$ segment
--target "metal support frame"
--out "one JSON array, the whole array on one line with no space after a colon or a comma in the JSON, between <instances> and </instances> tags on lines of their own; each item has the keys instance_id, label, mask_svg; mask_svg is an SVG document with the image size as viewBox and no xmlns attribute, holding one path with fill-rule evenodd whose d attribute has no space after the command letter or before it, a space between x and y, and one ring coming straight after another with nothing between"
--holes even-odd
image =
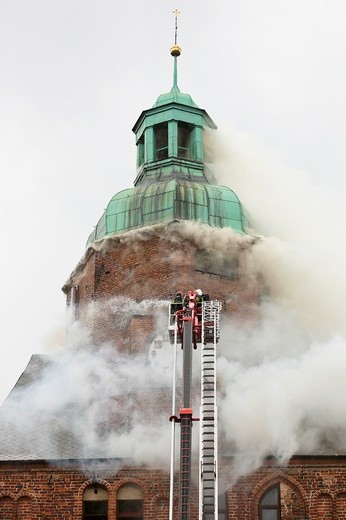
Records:
<instances>
[{"instance_id":1,"label":"metal support frame","mask_svg":"<svg viewBox=\"0 0 346 520\"><path fill-rule=\"evenodd\" d=\"M176 407L176 388L177 366L177 319L175 315L174 326L174 340L173 363L172 393L172 409L171 432L171 449L170 472L170 491L169 514L169 520L173 520L174 510L173 508L174 504L174 483L175 461L175 419L174 419ZM168 324L171 326L171 323Z\"/></svg>"},{"instance_id":2,"label":"metal support frame","mask_svg":"<svg viewBox=\"0 0 346 520\"><path fill-rule=\"evenodd\" d=\"M185 316L183 318L183 407L180 411L181 430L180 453L180 471L179 494L179 520L190 520L190 506L191 484L191 449L192 427L191 389L192 365L192 351L193 329L193 322L194 314L192 309L187 309Z\"/></svg>"},{"instance_id":3,"label":"metal support frame","mask_svg":"<svg viewBox=\"0 0 346 520\"><path fill-rule=\"evenodd\" d=\"M180 422L181 427L180 444L179 508L179 520L190 520L191 484L191 460L192 422L199 419L194 419L191 404L192 359L193 348L197 347L196 342L202 341L201 371L200 442L200 471L199 520L216 520L218 512L217 455L217 418L216 395L216 345L220 335L220 317L221 305L219 301L204 302L201 315L201 307L197 312L196 292L189 291L189 304L184 309L175 312L173 321L170 307L169 328L171 335L171 344L174 336L172 406L171 453L170 476L170 499L169 520L173 520L174 516L173 506L174 488L175 436L175 422ZM177 346L178 342L182 342L183 356L183 371L182 406L179 419L176 415L176 388Z\"/></svg>"},{"instance_id":4,"label":"metal support frame","mask_svg":"<svg viewBox=\"0 0 346 520\"><path fill-rule=\"evenodd\" d=\"M200 419L200 475L199 498L199 520L216 520L218 516L218 440L217 417L216 388L216 345L220 335L220 316L221 304L217 301L203 302L202 323L202 339L201 372L201 396ZM211 333L213 338L213 342L209 341ZM208 335L208 343L206 336Z\"/></svg>"}]
</instances>

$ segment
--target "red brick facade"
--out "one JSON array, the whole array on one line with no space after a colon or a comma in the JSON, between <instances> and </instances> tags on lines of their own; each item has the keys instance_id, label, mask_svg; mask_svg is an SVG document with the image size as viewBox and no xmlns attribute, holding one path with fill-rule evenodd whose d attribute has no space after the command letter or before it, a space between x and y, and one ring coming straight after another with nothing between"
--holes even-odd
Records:
<instances>
[{"instance_id":1,"label":"red brick facade","mask_svg":"<svg viewBox=\"0 0 346 520\"><path fill-rule=\"evenodd\" d=\"M167 474L158 470L138 468L123 468L117 471L118 461L109 462L106 468L89 461L83 469L72 465L51 465L47 463L24 463L18 462L4 463L0 464L0 519L5 520L37 520L50 519L83 520L83 492L88 488L96 485L105 488L108 493L108 520L116 520L116 503L118 490L127 483L137 484L143 492L143 520L167 520L169 507L169 480ZM259 504L264 492L275 485L280 485L280 504L281 520L340 520L346 518L346 457L293 457L286 467L281 467L273 461L267 460L262 467L250 475L243 477L226 493L227 517L231 520L259 520ZM193 492L191 519L197 520L198 514L196 489ZM179 502L175 495L175 506Z\"/></svg>"},{"instance_id":2,"label":"red brick facade","mask_svg":"<svg viewBox=\"0 0 346 520\"><path fill-rule=\"evenodd\" d=\"M180 228L164 227L133 233L105 241L99 249L90 249L65 286L68 304L73 303L77 317L91 328L95 343L106 341L116 344L132 353L147 348L158 320L156 310L166 313L159 305L155 307L157 300L171 301L176 291L200 288L212 298L222 301L223 312L243 321L256 319L256 310L262 290L258 281L247 274L247 253L251 247L251 239L232 239L216 264L208 261L208 255L214 246L207 249L205 243L194 238L193 233L183 238ZM147 468L121 467L118 461L107 461L107 466L93 461L84 461L81 468L74 463L24 462L0 462L0 520L25 520L46 519L83 520L83 494L90 486L100 486L108 492L108 520L117 520L117 493L125 483L137 484L143 495L143 520L168 520L169 502L169 479L166 472ZM232 485L232 465L229 459L225 460L220 455L220 467L223 476L220 483L226 493L225 507L221 507L220 520L265 520L270 517L285 520L335 520L346 519L346 457L293 457L286 467L279 466L274 460L267 460L262 467L250 474L240 478ZM261 501L264 494L275 486L279 489L278 516L261 516ZM198 520L198 498L195 488L192 497L191 520ZM163 406L163 396L159 396L158 409ZM146 300L151 302L146 306L141 303ZM173 502L178 505L177 493ZM225 275L221 271L220 266L225 268Z\"/></svg>"},{"instance_id":3,"label":"red brick facade","mask_svg":"<svg viewBox=\"0 0 346 520\"><path fill-rule=\"evenodd\" d=\"M234 520L258 520L260 500L264 493L274 485L280 485L280 520L337 520L346 518L346 456L317 457L309 456L301 457L295 456L289 462L287 466L283 467L279 465L273 460L266 461L261 468L249 475L240 478L228 494L228 518Z\"/></svg>"},{"instance_id":4,"label":"red brick facade","mask_svg":"<svg viewBox=\"0 0 346 520\"><path fill-rule=\"evenodd\" d=\"M155 320L143 319L143 313L148 312L152 315L152 311L129 309L128 320L123 319L125 306L118 306L114 299L120 299L125 297L138 303L147 300L156 300L171 301L177 289L184 291L200 288L212 298L222 301L223 312L243 320L254 318L260 295L259 282L245 275L246 256L251 248L251 240L244 238L243 244L231 234L229 240L231 248L220 255L219 263L223 266L235 260L236 266L226 275L219 274L220 267L205 262L206 254L212 256L213 252L204 249L193 236L183 237L180 228L160 226L146 232L134 232L105 241L99 250L90 249L64 288L68 304L73 300L76 308L77 317L91 328L96 342L109 341L124 345L127 349L134 349L139 337L143 346L155 327ZM118 312L123 316L119 320ZM137 314L142 314L141 320ZM204 255L201 262L200 255Z\"/></svg>"},{"instance_id":5,"label":"red brick facade","mask_svg":"<svg viewBox=\"0 0 346 520\"><path fill-rule=\"evenodd\" d=\"M2 463L0 467L0 519L5 520L42 520L46 519L83 520L83 493L88 487L99 486L105 488L108 493L108 519L112 520L116 518L116 507L117 493L120 488L128 483L137 484L143 493L143 509L144 519L156 519L161 520L168 518L169 500L169 480L167 474L157 470L137 468L114 470L120 463L114 460L114 464L108 462L108 469L98 469L91 474L72 465L60 466L43 463ZM95 468L96 465L89 461L84 468ZM193 498L193 509L196 514L196 493Z\"/></svg>"}]
</instances>

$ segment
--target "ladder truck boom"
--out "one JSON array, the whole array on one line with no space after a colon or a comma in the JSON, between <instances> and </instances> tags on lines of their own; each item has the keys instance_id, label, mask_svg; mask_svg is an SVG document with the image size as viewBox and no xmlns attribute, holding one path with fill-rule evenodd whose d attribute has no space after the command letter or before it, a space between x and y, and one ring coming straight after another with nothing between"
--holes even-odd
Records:
<instances>
[{"instance_id":1,"label":"ladder truck boom","mask_svg":"<svg viewBox=\"0 0 346 520\"><path fill-rule=\"evenodd\" d=\"M180 423L180 463L179 486L179 520L190 520L191 484L191 459L192 425L195 420L200 420L200 451L199 520L217 520L217 420L216 397L216 344L220 336L220 318L221 304L217 301L210 301L208 296L205 301L199 301L197 291L189 291L182 302L174 302L170 305L169 316L169 333L171 342L175 348L180 344L183 351L183 359L182 406L179 411L179 419L175 414L175 372L173 378L172 419L171 494L173 493L174 469L174 422ZM193 418L193 413L191 405L191 392L192 364L193 350L202 343L201 370L201 396L200 419ZM170 505L170 520L173 520L173 497L171 496Z\"/></svg>"}]
</instances>

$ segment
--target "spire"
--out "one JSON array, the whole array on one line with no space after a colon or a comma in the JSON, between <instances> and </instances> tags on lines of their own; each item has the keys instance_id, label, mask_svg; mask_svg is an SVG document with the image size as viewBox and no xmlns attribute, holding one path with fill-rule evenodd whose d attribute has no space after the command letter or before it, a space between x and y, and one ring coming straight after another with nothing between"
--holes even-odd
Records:
<instances>
[{"instance_id":1,"label":"spire","mask_svg":"<svg viewBox=\"0 0 346 520\"><path fill-rule=\"evenodd\" d=\"M174 41L174 45L171 47L170 52L174 59L173 83L173 88L172 86L171 92L175 91L175 90L179 91L177 77L178 76L177 69L177 58L180 56L181 52L181 48L179 47L177 43L178 23L178 16L181 12L177 9L176 8L173 12L173 13L175 17L175 24Z\"/></svg>"},{"instance_id":2,"label":"spire","mask_svg":"<svg viewBox=\"0 0 346 520\"><path fill-rule=\"evenodd\" d=\"M179 10L173 11L175 19L174 45L169 50L174 59L173 85L170 91L160 95L152 107L142 112L132 129L136 136L137 156L137 175L134 181L134 187L117 193L111 200L88 241L88 246L98 240L134 229L183 220L197 221L218 228L228 227L241 234L246 232L247 220L237 196L230 188L215 185L204 163L204 151L203 134L204 128L216 129L216 125L205 110L198 107L189 94L181 93L178 87L177 60L181 53L177 40Z\"/></svg>"}]
</instances>

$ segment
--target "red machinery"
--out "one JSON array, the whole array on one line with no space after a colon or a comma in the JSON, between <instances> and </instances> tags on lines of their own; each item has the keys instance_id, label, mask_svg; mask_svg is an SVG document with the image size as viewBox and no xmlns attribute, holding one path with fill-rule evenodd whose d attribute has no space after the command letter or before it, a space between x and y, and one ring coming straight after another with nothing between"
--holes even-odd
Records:
<instances>
[{"instance_id":1,"label":"red machinery","mask_svg":"<svg viewBox=\"0 0 346 520\"><path fill-rule=\"evenodd\" d=\"M177 342L183 344L184 328L184 321L188 320L192 320L192 342L195 350L197 347L197 343L210 343L214 342L214 324L212 321L203 323L203 329L202 326L202 305L204 301L209 301L209 295L198 295L197 291L188 291L186 295L180 299L181 301L171 303L170 308L170 324L173 325L176 318L177 326ZM174 343L174 327L171 325L169 332L171 345Z\"/></svg>"}]
</instances>

